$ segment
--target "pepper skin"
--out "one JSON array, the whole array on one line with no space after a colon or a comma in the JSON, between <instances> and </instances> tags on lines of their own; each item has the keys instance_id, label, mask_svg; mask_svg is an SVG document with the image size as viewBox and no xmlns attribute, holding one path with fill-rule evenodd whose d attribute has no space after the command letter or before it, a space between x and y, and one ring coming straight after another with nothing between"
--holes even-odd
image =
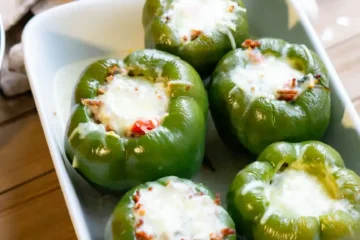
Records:
<instances>
[{"instance_id":1,"label":"pepper skin","mask_svg":"<svg viewBox=\"0 0 360 240\"><path fill-rule=\"evenodd\" d=\"M228 212L235 222L237 229L237 233L254 240L286 240L290 239L303 240L335 240L355 240L360 238L360 177L354 172L345 168L344 163L339 153L329 146L323 143L314 141L299 143L275 143L267 147L258 158L256 162L252 163L238 173L231 185L227 200ZM271 203L265 192L265 188L273 183L275 175L290 170L304 171L317 179L318 183L323 185L331 199L345 199L350 203L351 213L337 209L319 216L301 216L292 218L275 211L270 215L264 217L265 212L270 208ZM244 191L245 187L254 182L263 183Z\"/></svg>"},{"instance_id":2,"label":"pepper skin","mask_svg":"<svg viewBox=\"0 0 360 240\"><path fill-rule=\"evenodd\" d=\"M172 26L168 24L165 14L170 8L174 0L147 0L143 10L143 23L145 34L145 48L154 48L168 52L178 56L189 63L199 72L201 76L207 76L211 73L220 59L233 48L231 42L231 36L232 34L236 46L240 47L241 43L249 36L248 29L248 23L246 11L238 11L234 13L236 17L234 21L236 28L225 31L214 30L211 35L204 33L202 33L194 39L185 42ZM234 3L238 4L242 8L246 8L241 0L233 0Z\"/></svg>"},{"instance_id":3,"label":"pepper skin","mask_svg":"<svg viewBox=\"0 0 360 240\"><path fill-rule=\"evenodd\" d=\"M151 188L155 188L157 186L166 186L170 182L174 182L185 183L185 184L195 188L198 193L210 196L214 201L217 201L215 195L206 187L201 184L197 184L191 181L171 176L172 177L165 177L153 182L148 182L144 184L137 186L130 190L125 194L117 205L110 218L107 225L105 232L105 240L129 240L142 239L136 237L136 228L135 217L133 212L136 204L137 192L142 189L147 190ZM235 226L233 221L225 210L221 206L218 215L226 227L234 231L235 230ZM236 234L232 233L221 239L226 240L236 240ZM141 198L141 193L139 197Z\"/></svg>"},{"instance_id":4,"label":"pepper skin","mask_svg":"<svg viewBox=\"0 0 360 240\"><path fill-rule=\"evenodd\" d=\"M136 185L170 175L186 178L192 177L198 170L201 164L204 153L205 138L208 103L206 93L201 79L196 71L188 64L177 57L167 53L156 50L140 50L134 52L125 58L123 62L113 59L97 61L89 66L82 75L75 91L75 105L69 121L65 143L66 154L75 169L86 179L95 186L103 190L108 190L116 192L127 190ZM101 126L93 120L88 107L81 104L83 99L92 99L96 97L99 88L105 81L110 69L115 66L128 71L128 76L143 76L148 77L149 81L155 81L156 78L160 79L170 86L168 114L164 119L161 125L139 137L122 137L110 131L98 131L90 128L89 133L84 136L79 134L78 127L82 124L90 123L94 126ZM178 81L179 84L169 83Z\"/></svg>"},{"instance_id":5,"label":"pepper skin","mask_svg":"<svg viewBox=\"0 0 360 240\"><path fill-rule=\"evenodd\" d=\"M270 55L290 61L296 69L302 71L304 75L311 74L317 77L318 84L304 91L293 101L278 100L260 96L253 98L250 92L245 91L236 85L232 79L231 72L238 66L246 67L250 60L244 49L239 49L229 52L219 63L214 72L208 89L208 93L211 113L220 137L227 145L236 150L244 147L257 156L264 148L272 143L280 141L297 142L321 139L329 123L331 110L328 74L322 62L316 54L303 45L290 44L282 40L274 39L259 39L260 45L256 48L264 55Z\"/></svg>"}]
</instances>

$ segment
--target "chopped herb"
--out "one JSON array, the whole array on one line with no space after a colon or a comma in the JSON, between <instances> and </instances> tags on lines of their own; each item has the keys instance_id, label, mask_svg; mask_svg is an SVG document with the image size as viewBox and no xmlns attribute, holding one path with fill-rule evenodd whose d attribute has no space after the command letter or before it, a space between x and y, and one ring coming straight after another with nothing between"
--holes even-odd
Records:
<instances>
[{"instance_id":1,"label":"chopped herb","mask_svg":"<svg viewBox=\"0 0 360 240\"><path fill-rule=\"evenodd\" d=\"M307 81L311 80L310 79L308 75L306 75L300 79L297 80L298 84L300 85L306 82Z\"/></svg>"}]
</instances>

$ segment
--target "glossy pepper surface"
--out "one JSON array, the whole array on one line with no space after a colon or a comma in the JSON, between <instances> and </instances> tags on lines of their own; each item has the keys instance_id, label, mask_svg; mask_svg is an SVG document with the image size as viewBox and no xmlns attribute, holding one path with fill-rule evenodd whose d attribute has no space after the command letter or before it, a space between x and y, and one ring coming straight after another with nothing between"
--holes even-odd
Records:
<instances>
[{"instance_id":1,"label":"glossy pepper surface","mask_svg":"<svg viewBox=\"0 0 360 240\"><path fill-rule=\"evenodd\" d=\"M123 191L144 182L153 180L170 175L189 178L199 169L203 158L204 151L205 133L208 104L206 94L201 79L196 71L188 64L177 57L170 54L155 50L141 50L133 52L122 61L113 59L101 60L93 63L85 69L76 87L75 94L75 105L68 124L65 142L66 153L74 168L91 183L105 190ZM151 81L162 81L170 88L168 114L160 125L154 128L151 122L136 121L132 129L135 134L145 128L147 133L136 137L128 137L120 136L94 120L88 106L82 104L84 99L94 99L98 94L99 90L114 67L120 71L125 71L128 77L142 76ZM86 130L85 134L79 130Z\"/></svg>"},{"instance_id":2,"label":"glossy pepper surface","mask_svg":"<svg viewBox=\"0 0 360 240\"><path fill-rule=\"evenodd\" d=\"M345 168L344 163L339 153L329 146L323 143L314 141L300 143L288 143L282 142L272 144L263 151L256 161L239 172L231 185L227 200L229 213L235 222L238 234L245 236L249 239L260 240L276 240L295 239L299 240L316 239L320 240L339 239L360 239L360 177L354 172ZM317 216L289 216L287 212L280 213L275 210L269 211L275 204L266 192L266 188L273 184L277 174L287 173L285 171L303 171L310 175L324 189L331 200L340 202L345 200L347 208L334 209ZM308 203L315 201L314 196L307 196ZM287 199L296 202L297 199ZM292 196L284 194L289 198Z\"/></svg>"},{"instance_id":3,"label":"glossy pepper surface","mask_svg":"<svg viewBox=\"0 0 360 240\"><path fill-rule=\"evenodd\" d=\"M146 48L154 48L168 52L178 56L189 63L203 76L209 75L213 70L220 59L229 51L235 47L239 47L244 40L248 37L248 21L245 7L242 0L232 0L227 11L233 11L234 17L232 21L233 26L229 28L219 25L220 29L215 29L210 33L201 31L201 29L192 28L190 37L183 36L177 31L178 29L174 26L171 12L174 2L180 2L175 0L147 0L143 10L143 24L145 32L145 44ZM196 14L202 9L194 9L192 14ZM206 19L197 19L200 21L210 21ZM215 11L223 11L220 9L215 9ZM212 11L207 14L213 15Z\"/></svg>"},{"instance_id":4,"label":"glossy pepper surface","mask_svg":"<svg viewBox=\"0 0 360 240\"><path fill-rule=\"evenodd\" d=\"M273 56L287 63L304 74L304 78L296 80L298 84L304 84L308 73L315 77L316 84L310 86L294 99L286 99L294 95L282 95L282 99L273 99L261 96L254 97L250 91L244 90L234 82L235 76L231 73L238 67L246 68L251 61L251 56L247 52L251 50L244 41L245 49L239 49L229 52L218 64L213 74L209 87L208 93L211 113L219 134L223 141L233 148L238 150L242 145L251 152L257 155L269 144L280 141L297 142L312 140L319 140L323 135L329 123L330 115L330 95L328 75L323 63L316 54L303 45L291 44L279 39L260 39L254 47L262 56Z\"/></svg>"},{"instance_id":5,"label":"glossy pepper surface","mask_svg":"<svg viewBox=\"0 0 360 240\"><path fill-rule=\"evenodd\" d=\"M141 211L143 206L139 206L138 200L142 198L141 191L155 191L156 186L165 187L169 184L175 183L182 183L195 189L196 193L192 197L201 196L209 196L218 205L217 201L220 201L219 196L214 195L208 188L201 184L195 183L189 180L179 178L171 176L172 177L165 177L153 182L148 182L135 187L130 190L125 194L117 205L108 222L105 232L105 240L122 240L155 239L167 239L162 236L150 236L146 233L140 230L139 227L144 224L150 224L145 221L136 222L134 211ZM229 240L236 240L235 226L233 221L223 207L219 206L217 214L224 226L227 231L222 231L223 235L222 237L214 238L209 237L208 239L214 240L218 239ZM170 212L168 222L178 222L171 219L173 217ZM182 232L187 230L180 227ZM162 209L159 209L159 214L161 214ZM164 204L172 204L171 201ZM189 211L191 211L191 207L189 207ZM151 228L151 222L149 227ZM161 222L156 224L162 224Z\"/></svg>"}]
</instances>

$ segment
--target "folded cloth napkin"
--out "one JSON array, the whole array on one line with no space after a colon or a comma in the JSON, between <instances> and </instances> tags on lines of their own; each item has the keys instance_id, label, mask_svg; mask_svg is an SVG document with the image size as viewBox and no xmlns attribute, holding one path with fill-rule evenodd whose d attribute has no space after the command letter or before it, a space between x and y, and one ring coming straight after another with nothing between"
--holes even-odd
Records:
<instances>
[{"instance_id":1,"label":"folded cloth napkin","mask_svg":"<svg viewBox=\"0 0 360 240\"><path fill-rule=\"evenodd\" d=\"M3 17L3 21L5 29L6 30L10 29L10 27L16 24L29 10L35 3L39 1L40 0L6 0L4 1L0 1L0 9L2 17Z\"/></svg>"},{"instance_id":2,"label":"folded cloth napkin","mask_svg":"<svg viewBox=\"0 0 360 240\"><path fill-rule=\"evenodd\" d=\"M29 90L30 88L24 64L23 50L20 37L23 29L23 24L18 23L26 15L35 15L52 7L72 1L73 0L10 0L2 1L0 0L0 12L2 16L7 37L7 41L6 52L1 70L0 79L0 87L3 93L7 96L12 96L23 93Z\"/></svg>"},{"instance_id":3,"label":"folded cloth napkin","mask_svg":"<svg viewBox=\"0 0 360 240\"><path fill-rule=\"evenodd\" d=\"M20 94L29 90L30 89L24 65L24 61L22 45L19 38L18 41L8 43L7 46L8 51L4 58L4 63L1 70L0 87L5 95L10 96ZM35 15L45 10L55 6L75 0L8 0L4 1L0 0L0 12L3 16L3 20L6 31L17 26L16 25L22 17L30 12ZM304 10L311 19L315 19L318 13L318 6L315 0L293 0L297 2L300 8ZM298 21L297 17L293 8L289 4L289 28L293 27ZM22 26L11 33L20 36L21 34ZM292 0L283 0L288 3Z\"/></svg>"}]
</instances>

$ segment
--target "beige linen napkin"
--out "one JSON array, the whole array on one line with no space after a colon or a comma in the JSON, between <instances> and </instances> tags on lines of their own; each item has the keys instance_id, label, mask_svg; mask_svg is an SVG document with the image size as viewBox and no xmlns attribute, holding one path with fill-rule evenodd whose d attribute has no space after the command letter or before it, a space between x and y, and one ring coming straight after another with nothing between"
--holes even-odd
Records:
<instances>
[{"instance_id":1,"label":"beige linen napkin","mask_svg":"<svg viewBox=\"0 0 360 240\"><path fill-rule=\"evenodd\" d=\"M21 34L26 21L33 15L37 14L50 8L58 5L72 1L73 0L6 0L4 1L0 0L0 12L2 16L6 33L6 52L4 58L4 62L1 69L0 76L0 87L3 93L7 96L12 96L23 93L29 90L30 88L24 65L24 61L23 50L21 42Z\"/></svg>"}]
</instances>

